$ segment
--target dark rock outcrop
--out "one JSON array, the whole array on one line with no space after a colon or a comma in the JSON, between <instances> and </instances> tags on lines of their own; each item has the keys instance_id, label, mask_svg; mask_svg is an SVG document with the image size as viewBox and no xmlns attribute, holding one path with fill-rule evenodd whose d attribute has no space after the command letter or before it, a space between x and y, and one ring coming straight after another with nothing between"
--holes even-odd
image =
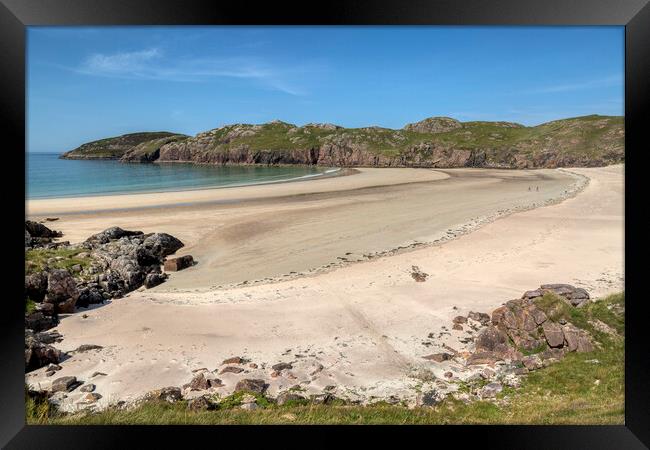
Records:
<instances>
[{"instance_id":1,"label":"dark rock outcrop","mask_svg":"<svg viewBox=\"0 0 650 450\"><path fill-rule=\"evenodd\" d=\"M48 272L47 283L48 285L46 294L43 301L54 305L55 311L59 313L69 313L74 312L75 305L79 295L76 282L70 273L64 269L54 269Z\"/></svg>"},{"instance_id":2,"label":"dark rock outcrop","mask_svg":"<svg viewBox=\"0 0 650 450\"><path fill-rule=\"evenodd\" d=\"M42 342L37 334L35 334L30 330L25 330L25 371L28 372L48 365L49 364L59 364L62 355L61 351L48 344Z\"/></svg>"},{"instance_id":3,"label":"dark rock outcrop","mask_svg":"<svg viewBox=\"0 0 650 450\"><path fill-rule=\"evenodd\" d=\"M42 271L29 274L25 276L25 297L30 299L35 302L42 302L47 292L48 284L48 276L47 272Z\"/></svg>"}]
</instances>

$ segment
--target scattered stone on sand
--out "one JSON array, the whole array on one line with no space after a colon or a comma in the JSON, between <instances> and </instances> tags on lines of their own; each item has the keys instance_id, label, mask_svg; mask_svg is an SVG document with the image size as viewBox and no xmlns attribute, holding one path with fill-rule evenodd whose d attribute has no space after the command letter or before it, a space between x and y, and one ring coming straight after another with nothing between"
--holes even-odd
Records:
<instances>
[{"instance_id":1,"label":"scattered stone on sand","mask_svg":"<svg viewBox=\"0 0 650 450\"><path fill-rule=\"evenodd\" d=\"M444 352L440 352L442 353L438 353L429 355L423 357L423 359L425 359L433 361L440 363L444 361L451 360L453 357L453 355L449 353Z\"/></svg>"},{"instance_id":2,"label":"scattered stone on sand","mask_svg":"<svg viewBox=\"0 0 650 450\"><path fill-rule=\"evenodd\" d=\"M237 374L243 372L244 370L243 368L235 366L228 366L220 370L219 374L232 373Z\"/></svg>"},{"instance_id":3,"label":"scattered stone on sand","mask_svg":"<svg viewBox=\"0 0 650 450\"><path fill-rule=\"evenodd\" d=\"M242 391L248 391L259 394L263 394L267 389L268 385L264 380L260 379L241 379L236 385L234 390L235 392Z\"/></svg>"},{"instance_id":4,"label":"scattered stone on sand","mask_svg":"<svg viewBox=\"0 0 650 450\"><path fill-rule=\"evenodd\" d=\"M243 364L247 361L245 359L238 356L234 356L236 357L232 357L225 360L221 363L222 365L231 364Z\"/></svg>"},{"instance_id":5,"label":"scattered stone on sand","mask_svg":"<svg viewBox=\"0 0 650 450\"><path fill-rule=\"evenodd\" d=\"M72 390L73 386L77 383L76 377L72 376L66 376L55 379L52 383L51 392L62 392Z\"/></svg>"},{"instance_id":6,"label":"scattered stone on sand","mask_svg":"<svg viewBox=\"0 0 650 450\"><path fill-rule=\"evenodd\" d=\"M83 392L93 392L96 388L95 384L89 383L88 384L84 384L79 390Z\"/></svg>"},{"instance_id":7,"label":"scattered stone on sand","mask_svg":"<svg viewBox=\"0 0 650 450\"><path fill-rule=\"evenodd\" d=\"M165 260L164 265L164 269L166 272L175 271L179 271L185 269L194 265L194 261L192 255L187 255L178 257Z\"/></svg>"},{"instance_id":8,"label":"scattered stone on sand","mask_svg":"<svg viewBox=\"0 0 650 450\"><path fill-rule=\"evenodd\" d=\"M99 350L103 349L103 347L99 345L91 344L82 344L76 349L72 352L81 353L93 350Z\"/></svg>"},{"instance_id":9,"label":"scattered stone on sand","mask_svg":"<svg viewBox=\"0 0 650 450\"><path fill-rule=\"evenodd\" d=\"M159 400L168 402L172 403L178 401L182 399L182 393L180 388L176 387L166 387L164 388L155 390L148 393L145 398L153 400Z\"/></svg>"},{"instance_id":10,"label":"scattered stone on sand","mask_svg":"<svg viewBox=\"0 0 650 450\"><path fill-rule=\"evenodd\" d=\"M426 273L422 272L418 266L412 266L411 271L411 275L413 279L417 282L425 282L429 275Z\"/></svg>"},{"instance_id":11,"label":"scattered stone on sand","mask_svg":"<svg viewBox=\"0 0 650 450\"><path fill-rule=\"evenodd\" d=\"M286 369L291 369L294 367L289 363L282 362L272 366L272 369L275 371L279 372Z\"/></svg>"}]
</instances>

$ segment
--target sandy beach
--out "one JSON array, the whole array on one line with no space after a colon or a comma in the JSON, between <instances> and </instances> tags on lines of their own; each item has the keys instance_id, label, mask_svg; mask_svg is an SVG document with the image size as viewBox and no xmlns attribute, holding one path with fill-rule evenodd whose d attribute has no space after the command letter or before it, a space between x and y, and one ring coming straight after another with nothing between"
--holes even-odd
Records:
<instances>
[{"instance_id":1,"label":"sandy beach","mask_svg":"<svg viewBox=\"0 0 650 450\"><path fill-rule=\"evenodd\" d=\"M150 389L187 384L197 368L220 369L222 359L240 355L256 365L239 374L219 374L224 386L217 391L226 395L240 378L269 378L271 394L296 385L315 392L332 385L338 395L365 400L393 396L412 399L423 382L418 374L424 368L439 376L450 367L421 359L445 345L461 350L466 331L449 330L452 317L472 311L488 312L502 303L544 283L568 283L587 289L593 297L623 290L624 256L623 165L609 167L526 171L478 169L360 169L353 175L281 184L180 192L28 201L26 207L29 218L60 217L53 227L64 232L64 239L75 243L110 226L172 234L187 244L177 254L192 254L198 265L171 275L167 282L150 290L139 290L111 303L63 318L57 329L64 337L58 348L72 350L83 344L98 344L104 349L76 354L64 362L57 376L74 375L86 381L96 371L107 375L93 378L104 405L120 400L134 400ZM271 364L290 362L294 369L272 378ZM34 385L50 383L41 368L27 377ZM413 265L430 275L425 282L416 283L410 274Z\"/></svg>"}]
</instances>

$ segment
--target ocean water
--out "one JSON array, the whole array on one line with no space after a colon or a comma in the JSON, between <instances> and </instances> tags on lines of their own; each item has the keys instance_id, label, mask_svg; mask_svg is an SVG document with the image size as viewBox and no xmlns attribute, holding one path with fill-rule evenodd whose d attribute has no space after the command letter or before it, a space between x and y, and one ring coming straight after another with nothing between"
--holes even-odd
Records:
<instances>
[{"instance_id":1,"label":"ocean water","mask_svg":"<svg viewBox=\"0 0 650 450\"><path fill-rule=\"evenodd\" d=\"M292 166L275 167L259 166L219 166L187 164L183 163L151 164L121 163L117 161L71 160L58 159L58 153L28 153L26 157L26 198L41 198L72 197L95 195L133 193L136 192L158 192L269 183L321 176L338 169L322 167Z\"/></svg>"}]
</instances>

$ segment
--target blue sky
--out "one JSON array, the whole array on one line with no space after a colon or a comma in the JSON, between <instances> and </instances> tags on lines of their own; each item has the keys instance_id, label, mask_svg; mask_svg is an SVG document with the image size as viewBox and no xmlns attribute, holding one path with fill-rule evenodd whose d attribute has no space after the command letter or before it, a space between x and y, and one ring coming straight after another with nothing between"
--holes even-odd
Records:
<instances>
[{"instance_id":1,"label":"blue sky","mask_svg":"<svg viewBox=\"0 0 650 450\"><path fill-rule=\"evenodd\" d=\"M277 119L300 125L310 122L330 122L349 127L377 125L395 129L430 116L449 116L462 120L504 120L533 125L556 119L591 114L624 115L624 27L197 27L29 27L28 32L27 74L28 150L62 152L91 140L137 131L173 131L191 135L230 123L261 123Z\"/></svg>"}]
</instances>

